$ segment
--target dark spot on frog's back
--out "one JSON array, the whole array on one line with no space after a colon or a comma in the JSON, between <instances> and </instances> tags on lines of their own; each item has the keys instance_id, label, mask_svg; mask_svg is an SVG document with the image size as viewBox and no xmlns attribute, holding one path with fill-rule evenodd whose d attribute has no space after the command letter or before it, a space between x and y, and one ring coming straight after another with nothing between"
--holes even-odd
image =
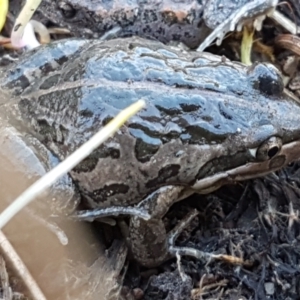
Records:
<instances>
[{"instance_id":1,"label":"dark spot on frog's back","mask_svg":"<svg viewBox=\"0 0 300 300\"><path fill-rule=\"evenodd\" d=\"M84 68L80 66L77 65L76 68L73 68L67 71L63 76L62 80L65 82L72 82L80 79L82 75L82 71Z\"/></svg>"},{"instance_id":2,"label":"dark spot on frog's back","mask_svg":"<svg viewBox=\"0 0 300 300\"><path fill-rule=\"evenodd\" d=\"M17 80L11 79L13 80L9 80L9 78L7 82L5 85L6 88L12 90L14 95L19 95L30 85L30 81L28 79L25 75L21 75Z\"/></svg>"},{"instance_id":3,"label":"dark spot on frog's back","mask_svg":"<svg viewBox=\"0 0 300 300\"><path fill-rule=\"evenodd\" d=\"M191 144L207 144L211 142L216 143L221 143L225 141L228 137L229 132L234 133L235 129L233 128L229 128L228 126L223 128L218 124L211 124L208 122L204 122L201 124L194 124L186 127L185 129L185 133L189 138L185 141ZM181 140L184 141L184 139Z\"/></svg>"},{"instance_id":4,"label":"dark spot on frog's back","mask_svg":"<svg viewBox=\"0 0 300 300\"><path fill-rule=\"evenodd\" d=\"M253 88L268 96L279 96L283 93L284 86L282 78L277 69L273 65L258 63L260 64L255 64L249 68L247 73L252 84Z\"/></svg>"},{"instance_id":5,"label":"dark spot on frog's back","mask_svg":"<svg viewBox=\"0 0 300 300\"><path fill-rule=\"evenodd\" d=\"M222 116L226 119L231 120L235 118L233 117L236 117L233 111L228 108L223 104L225 103L219 102L218 105L219 107L219 111ZM237 117L239 117L238 115Z\"/></svg>"},{"instance_id":6,"label":"dark spot on frog's back","mask_svg":"<svg viewBox=\"0 0 300 300\"><path fill-rule=\"evenodd\" d=\"M22 117L27 120L32 118L32 116L35 116L35 111L33 106L32 105L32 101L30 99L26 98L21 98L19 102L18 101L18 106L22 114Z\"/></svg>"},{"instance_id":7,"label":"dark spot on frog's back","mask_svg":"<svg viewBox=\"0 0 300 300\"><path fill-rule=\"evenodd\" d=\"M143 163L149 161L154 154L158 151L162 143L160 139L156 137L153 137L148 134L143 130L138 128L130 128L129 130L131 135L136 139L134 151L135 151L135 156L139 161ZM132 124L135 125L137 124Z\"/></svg>"},{"instance_id":8,"label":"dark spot on frog's back","mask_svg":"<svg viewBox=\"0 0 300 300\"><path fill-rule=\"evenodd\" d=\"M199 105L187 103L181 103L180 106L183 112L193 112L197 111L196 112L200 109L201 109L201 106Z\"/></svg>"},{"instance_id":9,"label":"dark spot on frog's back","mask_svg":"<svg viewBox=\"0 0 300 300\"><path fill-rule=\"evenodd\" d=\"M91 118L95 115L94 114L91 110L87 109L83 109L79 111L79 116L85 119L90 118Z\"/></svg>"},{"instance_id":10,"label":"dark spot on frog's back","mask_svg":"<svg viewBox=\"0 0 300 300\"><path fill-rule=\"evenodd\" d=\"M40 86L40 89L49 89L58 83L60 76L61 75L54 75L50 77L48 77L44 80Z\"/></svg>"},{"instance_id":11,"label":"dark spot on frog's back","mask_svg":"<svg viewBox=\"0 0 300 300\"><path fill-rule=\"evenodd\" d=\"M112 159L118 159L120 156L120 151L117 147L112 147L102 146L101 148L97 149L73 169L74 172L78 173L85 172L83 173L91 172L94 170L98 163L99 159L107 158L109 157Z\"/></svg>"},{"instance_id":12,"label":"dark spot on frog's back","mask_svg":"<svg viewBox=\"0 0 300 300\"><path fill-rule=\"evenodd\" d=\"M182 110L176 107L171 107L171 106L166 104L165 106L160 105L156 105L156 108L160 111L167 115L172 116L177 116L181 114L182 112Z\"/></svg>"},{"instance_id":13,"label":"dark spot on frog's back","mask_svg":"<svg viewBox=\"0 0 300 300\"><path fill-rule=\"evenodd\" d=\"M164 167L159 170L158 175L157 177L151 180L150 180L146 183L146 187L148 188L152 188L160 186L166 183L170 180L171 180L179 174L180 167L181 166L176 164L172 164Z\"/></svg>"},{"instance_id":14,"label":"dark spot on frog's back","mask_svg":"<svg viewBox=\"0 0 300 300\"><path fill-rule=\"evenodd\" d=\"M100 189L96 190L95 189L92 193L88 193L91 198L96 202L100 203L104 201L109 197L119 194L126 195L126 194L129 190L129 186L124 184L110 184L112 185L107 185Z\"/></svg>"},{"instance_id":15,"label":"dark spot on frog's back","mask_svg":"<svg viewBox=\"0 0 300 300\"><path fill-rule=\"evenodd\" d=\"M44 140L46 140L49 136L53 138L56 136L56 131L54 127L50 126L48 122L46 120L42 119L41 120L37 120L36 122L38 129L39 134L43 137Z\"/></svg>"},{"instance_id":16,"label":"dark spot on frog's back","mask_svg":"<svg viewBox=\"0 0 300 300\"><path fill-rule=\"evenodd\" d=\"M142 13L141 17L143 21L145 24L150 23L157 21L157 16L155 12L153 10L145 9Z\"/></svg>"}]
</instances>

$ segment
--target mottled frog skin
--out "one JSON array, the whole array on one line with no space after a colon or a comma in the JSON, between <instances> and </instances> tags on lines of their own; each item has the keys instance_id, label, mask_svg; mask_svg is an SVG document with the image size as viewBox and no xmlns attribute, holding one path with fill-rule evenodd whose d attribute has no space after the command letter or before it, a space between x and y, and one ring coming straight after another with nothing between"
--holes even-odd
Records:
<instances>
[{"instance_id":1,"label":"mottled frog skin","mask_svg":"<svg viewBox=\"0 0 300 300\"><path fill-rule=\"evenodd\" d=\"M130 119L117 133L70 172L70 176L90 209L103 208L137 206L147 209L152 218L149 222L134 216L131 223L134 255L143 265L150 266L157 265L168 257L168 244L161 219L171 205L182 198L185 191L207 193L233 181L261 176L277 169L294 160L299 158L300 130L299 120L300 106L283 94L283 86L279 73L270 65L258 64L248 68L207 53L188 52L152 41L136 38L110 40L106 42L74 39L54 43L31 52L8 70L1 80L2 100L2 110L6 112L8 120L21 132L31 136L38 141L60 160L64 159L92 136L121 110L141 98L146 101L146 108ZM165 200L162 205L156 197L146 198L159 190L175 198ZM163 254L144 249L150 242L153 249L156 245L154 236L159 236ZM153 221L159 228L150 233Z\"/></svg>"}]
</instances>

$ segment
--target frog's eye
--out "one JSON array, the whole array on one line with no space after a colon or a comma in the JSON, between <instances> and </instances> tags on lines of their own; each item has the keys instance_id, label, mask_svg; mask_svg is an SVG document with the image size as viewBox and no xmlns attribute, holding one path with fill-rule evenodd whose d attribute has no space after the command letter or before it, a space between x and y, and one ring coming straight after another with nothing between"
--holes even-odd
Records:
<instances>
[{"instance_id":1,"label":"frog's eye","mask_svg":"<svg viewBox=\"0 0 300 300\"><path fill-rule=\"evenodd\" d=\"M257 89L262 93L268 96L278 96L282 94L284 87L283 81L281 76L278 70L271 64L266 64L261 63L257 64L250 66L247 72L250 80L252 83L253 88Z\"/></svg>"},{"instance_id":2,"label":"frog's eye","mask_svg":"<svg viewBox=\"0 0 300 300\"><path fill-rule=\"evenodd\" d=\"M282 145L282 140L278 137L271 137L260 145L257 150L256 155L257 160L261 161L265 161L271 159L279 153L281 149Z\"/></svg>"}]
</instances>

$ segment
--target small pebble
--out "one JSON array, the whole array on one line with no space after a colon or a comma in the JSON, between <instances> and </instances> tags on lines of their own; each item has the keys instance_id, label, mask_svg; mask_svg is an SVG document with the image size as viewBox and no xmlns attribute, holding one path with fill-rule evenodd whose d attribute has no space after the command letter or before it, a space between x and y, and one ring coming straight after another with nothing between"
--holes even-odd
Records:
<instances>
[{"instance_id":1,"label":"small pebble","mask_svg":"<svg viewBox=\"0 0 300 300\"><path fill-rule=\"evenodd\" d=\"M266 282L268 283L265 283L265 290L268 295L273 295L275 291L274 283L270 282Z\"/></svg>"}]
</instances>

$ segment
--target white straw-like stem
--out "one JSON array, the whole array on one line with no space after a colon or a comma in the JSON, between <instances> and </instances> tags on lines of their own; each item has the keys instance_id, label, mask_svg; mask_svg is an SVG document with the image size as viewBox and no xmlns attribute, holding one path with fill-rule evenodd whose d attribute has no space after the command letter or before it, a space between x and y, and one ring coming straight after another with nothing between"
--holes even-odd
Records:
<instances>
[{"instance_id":1,"label":"white straw-like stem","mask_svg":"<svg viewBox=\"0 0 300 300\"><path fill-rule=\"evenodd\" d=\"M145 100L139 100L122 111L111 121L88 141L68 157L61 163L38 180L26 190L8 207L0 214L0 228L3 228L8 222L14 216L41 193L51 186L55 181L75 167L77 164L89 155L120 128L129 118L145 106Z\"/></svg>"}]
</instances>

